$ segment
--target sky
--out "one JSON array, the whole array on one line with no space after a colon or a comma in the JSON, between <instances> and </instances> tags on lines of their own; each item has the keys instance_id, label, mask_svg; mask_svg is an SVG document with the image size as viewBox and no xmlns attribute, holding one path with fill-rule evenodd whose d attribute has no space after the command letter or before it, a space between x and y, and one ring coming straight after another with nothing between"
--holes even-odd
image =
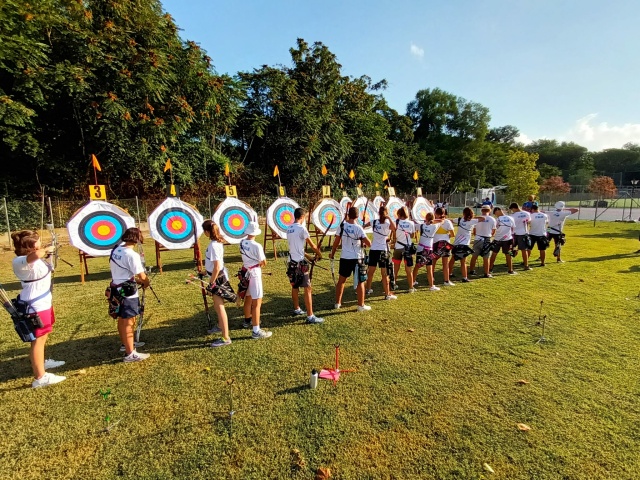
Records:
<instances>
[{"instance_id":1,"label":"sky","mask_svg":"<svg viewBox=\"0 0 640 480\"><path fill-rule=\"evenodd\" d=\"M389 85L384 95L390 106L402 113L419 90L436 87L488 107L492 117L491 126L514 125L521 131L520 140L526 143L542 138L577 142L593 151L619 147L628 142L640 143L640 0L395 0L323 0L319 1L287 0L162 0L164 9L171 14L182 31L180 36L200 44L212 58L217 72L233 74L267 65L291 65L289 50L299 37L310 43L321 41L336 55L344 73L353 76L368 75L375 82L385 78Z\"/></svg>"}]
</instances>

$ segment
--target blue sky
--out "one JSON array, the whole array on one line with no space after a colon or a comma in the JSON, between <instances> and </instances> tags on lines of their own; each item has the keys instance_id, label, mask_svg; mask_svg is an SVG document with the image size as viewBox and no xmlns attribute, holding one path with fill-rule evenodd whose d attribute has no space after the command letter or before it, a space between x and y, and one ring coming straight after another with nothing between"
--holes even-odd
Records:
<instances>
[{"instance_id":1,"label":"blue sky","mask_svg":"<svg viewBox=\"0 0 640 480\"><path fill-rule=\"evenodd\" d=\"M325 0L315 2L287 0L258 1L164 0L162 5L176 20L183 38L196 41L209 53L218 72L234 74L264 65L290 64L289 50L300 36L308 42L321 41L336 55L346 75L368 75L375 81L385 78L390 84L385 96L392 107L404 113L407 104L419 89L439 87L456 95L481 103L490 109L493 126L512 124L520 129L523 141L545 138L574 141L595 150L620 146L629 141L640 142L640 0L443 0L439 1Z\"/></svg>"}]
</instances>

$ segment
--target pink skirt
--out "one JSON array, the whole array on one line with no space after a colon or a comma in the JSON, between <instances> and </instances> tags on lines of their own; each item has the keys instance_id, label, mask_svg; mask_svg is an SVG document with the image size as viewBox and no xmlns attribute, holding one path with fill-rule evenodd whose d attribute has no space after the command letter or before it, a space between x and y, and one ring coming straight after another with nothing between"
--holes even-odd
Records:
<instances>
[{"instance_id":1,"label":"pink skirt","mask_svg":"<svg viewBox=\"0 0 640 480\"><path fill-rule=\"evenodd\" d=\"M55 317L54 313L53 308L49 308L51 309L37 312L43 324L43 327L36 329L34 333L37 338L41 337L52 332L53 326L55 323Z\"/></svg>"}]
</instances>

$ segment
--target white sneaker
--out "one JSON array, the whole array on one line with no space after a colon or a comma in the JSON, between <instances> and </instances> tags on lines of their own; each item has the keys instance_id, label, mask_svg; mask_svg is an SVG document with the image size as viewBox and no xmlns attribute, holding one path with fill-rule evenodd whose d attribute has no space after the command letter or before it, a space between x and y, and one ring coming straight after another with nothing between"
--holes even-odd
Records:
<instances>
[{"instance_id":1,"label":"white sneaker","mask_svg":"<svg viewBox=\"0 0 640 480\"><path fill-rule=\"evenodd\" d=\"M413 284L414 287L419 285L418 281L414 281Z\"/></svg>"},{"instance_id":2,"label":"white sneaker","mask_svg":"<svg viewBox=\"0 0 640 480\"><path fill-rule=\"evenodd\" d=\"M62 381L66 380L66 376L60 376L50 373L46 373L39 379L37 379L32 382L32 388L38 388L47 386L62 382Z\"/></svg>"},{"instance_id":3,"label":"white sneaker","mask_svg":"<svg viewBox=\"0 0 640 480\"><path fill-rule=\"evenodd\" d=\"M386 297L385 295L385 300L397 300L397 296L393 295L387 295Z\"/></svg>"},{"instance_id":4,"label":"white sneaker","mask_svg":"<svg viewBox=\"0 0 640 480\"><path fill-rule=\"evenodd\" d=\"M272 336L272 332L270 331L266 331L262 329L259 329L258 332L252 332L252 334L251 338L254 339L264 339L268 338Z\"/></svg>"},{"instance_id":5,"label":"white sneaker","mask_svg":"<svg viewBox=\"0 0 640 480\"><path fill-rule=\"evenodd\" d=\"M453 282L449 281L445 282L444 281L444 286L455 286L455 284Z\"/></svg>"},{"instance_id":6,"label":"white sneaker","mask_svg":"<svg viewBox=\"0 0 640 480\"><path fill-rule=\"evenodd\" d=\"M142 361L147 359L151 356L150 355L145 353L140 353L135 350L133 350L130 354L124 357L123 361L126 362L137 362Z\"/></svg>"},{"instance_id":7,"label":"white sneaker","mask_svg":"<svg viewBox=\"0 0 640 480\"><path fill-rule=\"evenodd\" d=\"M46 359L44 363L44 366L45 370L54 369L59 367L65 365L66 361L58 361L51 359Z\"/></svg>"},{"instance_id":8,"label":"white sneaker","mask_svg":"<svg viewBox=\"0 0 640 480\"><path fill-rule=\"evenodd\" d=\"M416 291L416 289L414 288L410 288L408 291L408 293L415 293Z\"/></svg>"},{"instance_id":9,"label":"white sneaker","mask_svg":"<svg viewBox=\"0 0 640 480\"><path fill-rule=\"evenodd\" d=\"M373 294L374 290L373 292L373 289L370 289L366 291L366 294L370 295Z\"/></svg>"},{"instance_id":10,"label":"white sneaker","mask_svg":"<svg viewBox=\"0 0 640 480\"><path fill-rule=\"evenodd\" d=\"M293 311L293 316L307 315L306 314L306 312L301 309L302 308L298 308L294 310Z\"/></svg>"},{"instance_id":11,"label":"white sneaker","mask_svg":"<svg viewBox=\"0 0 640 480\"><path fill-rule=\"evenodd\" d=\"M369 311L371 310L371 307L367 305L362 305L364 306L358 306L357 309L358 312Z\"/></svg>"},{"instance_id":12,"label":"white sneaker","mask_svg":"<svg viewBox=\"0 0 640 480\"><path fill-rule=\"evenodd\" d=\"M134 349L136 349L145 345L145 342L134 342ZM125 346L123 345L121 345L120 350L120 352L125 352L126 350Z\"/></svg>"},{"instance_id":13,"label":"white sneaker","mask_svg":"<svg viewBox=\"0 0 640 480\"><path fill-rule=\"evenodd\" d=\"M339 309L341 308L341 304L337 303L334 305L334 309Z\"/></svg>"},{"instance_id":14,"label":"white sneaker","mask_svg":"<svg viewBox=\"0 0 640 480\"><path fill-rule=\"evenodd\" d=\"M440 291L440 288L434 285L435 286L431 286L429 290L432 291Z\"/></svg>"}]
</instances>

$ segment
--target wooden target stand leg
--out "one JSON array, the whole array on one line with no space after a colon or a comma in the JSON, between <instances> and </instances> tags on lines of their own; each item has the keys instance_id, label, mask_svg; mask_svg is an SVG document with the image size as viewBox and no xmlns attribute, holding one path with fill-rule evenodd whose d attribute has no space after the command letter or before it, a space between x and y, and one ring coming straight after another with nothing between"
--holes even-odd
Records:
<instances>
[{"instance_id":1,"label":"wooden target stand leg","mask_svg":"<svg viewBox=\"0 0 640 480\"><path fill-rule=\"evenodd\" d=\"M271 240L274 254L274 260L278 260L277 253L276 240L282 239L268 224L265 217L264 227L263 248L266 253L266 245L268 240Z\"/></svg>"},{"instance_id":2,"label":"wooden target stand leg","mask_svg":"<svg viewBox=\"0 0 640 480\"><path fill-rule=\"evenodd\" d=\"M85 274L87 277L89 273L88 270L87 259L90 258L96 258L80 250L79 251L79 259L80 269L81 283L84 284L85 282Z\"/></svg>"},{"instance_id":3,"label":"wooden target stand leg","mask_svg":"<svg viewBox=\"0 0 640 480\"><path fill-rule=\"evenodd\" d=\"M163 266L161 256L161 252L169 251L170 250L163 246L157 241L155 241L155 246L156 266L158 269L158 273L163 274ZM194 251L194 262L198 268L198 272L202 268L202 260L200 248L197 242L191 247Z\"/></svg>"}]
</instances>

